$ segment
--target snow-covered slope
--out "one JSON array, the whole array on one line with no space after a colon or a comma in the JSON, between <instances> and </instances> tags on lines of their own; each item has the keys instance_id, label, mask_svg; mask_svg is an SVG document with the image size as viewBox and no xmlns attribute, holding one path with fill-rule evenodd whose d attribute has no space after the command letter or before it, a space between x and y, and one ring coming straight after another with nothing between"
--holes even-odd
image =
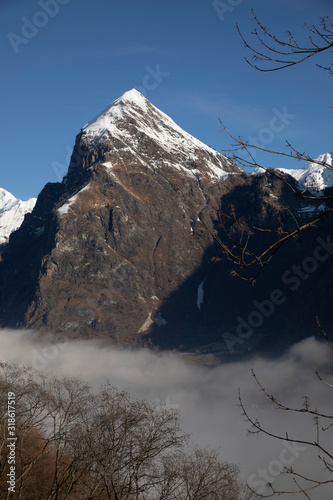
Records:
<instances>
[{"instance_id":1,"label":"snow-covered slope","mask_svg":"<svg viewBox=\"0 0 333 500\"><path fill-rule=\"evenodd\" d=\"M94 147L99 141L110 140L116 144L117 151L135 157L139 163L144 163L156 168L161 168L170 166L191 175L204 174L208 175L214 180L220 180L230 173L241 173L240 169L226 157L203 143L179 127L171 118L154 106L141 94L141 93L134 89L124 94L105 110L82 128L82 139L87 147ZM158 154L153 154L158 148Z\"/></svg>"},{"instance_id":2,"label":"snow-covered slope","mask_svg":"<svg viewBox=\"0 0 333 500\"><path fill-rule=\"evenodd\" d=\"M316 192L320 192L326 188L333 186L333 171L325 166L314 162L308 162L305 166L299 169L278 169L282 172L290 175L296 179L302 188ZM333 153L327 153L321 155L315 159L316 162L323 163L332 166Z\"/></svg>"},{"instance_id":3,"label":"snow-covered slope","mask_svg":"<svg viewBox=\"0 0 333 500\"><path fill-rule=\"evenodd\" d=\"M0 244L7 243L9 238L10 234L20 227L24 219L24 215L32 211L36 202L36 198L32 198L27 201L22 201L16 198L10 193L0 187Z\"/></svg>"}]
</instances>

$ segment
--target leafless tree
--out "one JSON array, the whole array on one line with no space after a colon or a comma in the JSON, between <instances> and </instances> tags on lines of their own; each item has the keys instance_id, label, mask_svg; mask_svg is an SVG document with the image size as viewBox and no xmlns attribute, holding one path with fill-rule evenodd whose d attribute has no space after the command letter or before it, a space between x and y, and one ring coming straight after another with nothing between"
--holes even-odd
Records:
<instances>
[{"instance_id":1,"label":"leafless tree","mask_svg":"<svg viewBox=\"0 0 333 500\"><path fill-rule=\"evenodd\" d=\"M238 477L238 468L231 464L220 462L218 451L196 448L190 445L189 436L183 434L178 412L159 402L152 405L145 401L132 399L127 392L118 391L108 383L96 394L79 379L69 378L47 378L25 368L8 363L1 363L0 371L0 498L10 498L7 481L9 451L7 447L8 439L8 394L15 394L15 493L20 500L58 500L62 499L113 500L198 500L202 499L249 500L254 497L251 492L243 487Z\"/></svg>"},{"instance_id":2,"label":"leafless tree","mask_svg":"<svg viewBox=\"0 0 333 500\"><path fill-rule=\"evenodd\" d=\"M2 456L1 465L0 490L9 494L7 481L8 467L8 426L7 403L8 393L15 393L15 470L16 482L15 491L19 498L49 499L62 498L76 498L70 494L80 490L78 483L82 484L82 477L85 472L78 457L73 452L73 444L70 439L71 433L77 422L82 420L89 415L89 403L93 399L89 390L79 381L75 379L54 379L48 380L41 378L31 370L6 363L1 365L0 384L2 397L1 402L1 420L2 424L1 447Z\"/></svg>"},{"instance_id":3,"label":"leafless tree","mask_svg":"<svg viewBox=\"0 0 333 500\"><path fill-rule=\"evenodd\" d=\"M285 466L280 475L285 475L292 479L293 488L286 487L283 489L276 487L270 482L267 483L267 493L262 493L256 492L260 498L269 498L284 495L289 495L287 496L299 494L311 500L311 493L315 490L331 485L333 491L333 449L331 449L332 438L331 433L333 429L333 413L321 410L311 404L309 397L303 397L304 403L302 406L288 406L272 394L261 382L252 369L252 374L256 383L267 399L271 402L275 409L282 413L293 414L299 415L297 422L299 427L304 419L311 418L314 424L313 435L308 435L305 439L294 437L298 432L298 427L291 438L291 433L286 432L285 435L279 434L273 429L269 429L263 426L257 418L251 416L243 401L240 390L239 393L239 404L246 419L251 425L249 432L251 434L263 434L271 438L293 444L304 446L308 449L315 449L317 464L314 462L311 467L312 473L310 476L306 473L289 466ZM318 322L321 334L325 338L329 347L333 352L333 345L328 338L326 333ZM318 378L329 390L333 388L333 385L326 380L317 372L316 373ZM316 478L314 472L316 464L320 474ZM329 394L327 400L331 400ZM255 491L249 486L252 492Z\"/></svg>"},{"instance_id":4,"label":"leafless tree","mask_svg":"<svg viewBox=\"0 0 333 500\"><path fill-rule=\"evenodd\" d=\"M312 57L324 52L333 49L333 26L332 22L328 16L322 18L319 27L315 25L311 26L306 24L305 26L308 36L307 42L302 42L296 39L290 30L288 31L286 40L282 40L276 35L270 32L260 21L252 8L252 13L255 24L255 28L253 34L260 47L258 49L248 43L237 24L237 28L246 48L250 49L253 53L253 63L246 58L247 63L256 69L264 72L271 71L275 71L293 66L302 63ZM333 73L333 65L323 66L317 63L317 66L326 70L331 74Z\"/></svg>"},{"instance_id":5,"label":"leafless tree","mask_svg":"<svg viewBox=\"0 0 333 500\"><path fill-rule=\"evenodd\" d=\"M327 206L326 210L305 223L300 222L296 215L292 213L288 207L281 207L276 212L276 225L259 226L247 221L245 217L239 214L236 207L231 203L220 207L218 214L222 231L220 235L213 234L225 255L239 269L253 268L254 272L250 278L243 273L234 271L239 276L253 283L264 268L271 260L278 250L287 242L308 228L316 226L318 222L328 216L333 210L333 206ZM238 26L238 31L247 49L253 53L253 60L245 59L254 69L265 72L282 70L294 66L322 53L328 54L333 48L333 24L329 17L322 18L320 27L306 25L305 29L310 35L308 41L303 43L296 39L292 33L288 32L287 39L283 40L274 34L261 23L252 9L255 26L253 34L254 41L253 45L248 42ZM317 160L304 152L299 151L290 142L286 141L287 150L281 151L271 150L256 144L252 144L240 137L237 137L228 130L225 124L221 121L222 126L233 142L231 149L225 151L239 166L257 169L264 173L268 182L274 182L276 186L286 186L299 200L311 200L315 203L332 200L333 196L324 192L312 190L300 190L290 177L256 160L256 150L274 156L312 163L332 170L332 166L324 161ZM259 251L253 249L252 242L265 235L267 239ZM326 65L316 64L321 68L325 69L329 74L333 74L333 68L331 64ZM287 227L282 221L289 214Z\"/></svg>"},{"instance_id":6,"label":"leafless tree","mask_svg":"<svg viewBox=\"0 0 333 500\"><path fill-rule=\"evenodd\" d=\"M221 498L228 500L239 500L247 498L257 498L255 492L251 495L248 489L242 486L237 479L239 471L236 466L226 463L221 463L219 459L219 451L194 447L187 451L183 449L178 450L174 453L165 457L164 462L165 472L163 475L163 491L168 491L168 496L164 497L161 493L157 498L161 500L164 498L169 498L173 500L193 500L202 499L217 500ZM165 479L169 480L165 485Z\"/></svg>"}]
</instances>

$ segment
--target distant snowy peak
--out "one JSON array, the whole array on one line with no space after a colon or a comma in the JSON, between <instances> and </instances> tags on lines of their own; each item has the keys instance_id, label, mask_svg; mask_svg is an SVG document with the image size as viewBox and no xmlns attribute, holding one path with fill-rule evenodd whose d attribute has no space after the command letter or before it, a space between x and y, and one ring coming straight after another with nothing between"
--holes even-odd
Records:
<instances>
[{"instance_id":1,"label":"distant snowy peak","mask_svg":"<svg viewBox=\"0 0 333 500\"><path fill-rule=\"evenodd\" d=\"M325 153L317 157L314 162L309 162L303 167L299 169L278 169L282 172L291 175L299 183L302 188L315 192L320 192L329 187L333 187L333 171L322 163L332 167L333 153Z\"/></svg>"},{"instance_id":2,"label":"distant snowy peak","mask_svg":"<svg viewBox=\"0 0 333 500\"><path fill-rule=\"evenodd\" d=\"M10 234L20 227L26 214L32 211L36 202L36 198L32 198L27 201L22 201L16 198L10 193L4 189L0 188L0 244L4 244L8 242Z\"/></svg>"},{"instance_id":3,"label":"distant snowy peak","mask_svg":"<svg viewBox=\"0 0 333 500\"><path fill-rule=\"evenodd\" d=\"M82 128L82 139L87 146L96 145L99 141L110 140L114 142L121 153L129 153L142 161L146 161L148 157L148 144L150 151L149 164L153 164L153 168L167 166L167 158L172 167L192 174L205 173L216 179L222 179L229 173L238 173L242 171L226 157L203 143L182 129L167 115L154 106L137 90L133 89L124 94L99 115ZM200 164L201 168L196 172L196 167Z\"/></svg>"}]
</instances>

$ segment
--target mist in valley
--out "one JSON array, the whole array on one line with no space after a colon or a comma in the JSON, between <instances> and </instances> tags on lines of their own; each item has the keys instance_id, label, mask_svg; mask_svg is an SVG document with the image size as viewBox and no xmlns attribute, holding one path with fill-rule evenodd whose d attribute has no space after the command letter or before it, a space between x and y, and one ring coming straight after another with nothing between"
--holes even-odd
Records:
<instances>
[{"instance_id":1,"label":"mist in valley","mask_svg":"<svg viewBox=\"0 0 333 500\"><path fill-rule=\"evenodd\" d=\"M179 409L185 433L191 433L193 442L204 447L220 447L222 460L239 464L242 477L259 493L266 491L264 484L269 481L277 488L296 489L290 478L278 476L284 465L312 478L324 478L323 465L316 457L318 453L309 446L286 443L261 434L252 436L247 434L250 427L239 406L238 388L246 409L253 419L258 419L264 428L273 433L283 435L287 432L290 438L313 442L316 437L316 429L311 415L278 411L261 391L251 374L251 369L269 392L287 406L301 408L304 403L303 397L308 396L313 407L330 415L331 389L321 382L316 375L316 370L329 382L333 380L330 371L332 353L327 344L312 337L292 346L284 355L276 359L253 358L248 360L223 364L210 368L185 361L179 354L164 352L155 352L145 349L126 349L107 346L95 341L81 341L54 345L37 342L33 339L31 332L2 330L0 337L1 362L9 361L31 367L35 370L49 375L79 377L96 390L108 380L118 390L127 390L133 397L153 402L161 399L169 407ZM322 488L311 493L311 498L318 500L330 500L331 494ZM323 445L328 449L332 449L332 440L327 429L323 434Z\"/></svg>"}]
</instances>

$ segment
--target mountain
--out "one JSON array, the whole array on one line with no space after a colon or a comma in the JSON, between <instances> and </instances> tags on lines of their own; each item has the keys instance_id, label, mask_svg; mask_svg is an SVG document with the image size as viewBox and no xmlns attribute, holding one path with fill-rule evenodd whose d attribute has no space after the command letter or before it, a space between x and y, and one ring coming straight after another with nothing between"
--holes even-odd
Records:
<instances>
[{"instance_id":1,"label":"mountain","mask_svg":"<svg viewBox=\"0 0 333 500\"><path fill-rule=\"evenodd\" d=\"M26 216L19 230L12 234L0 267L0 326L12 328L23 327L35 330L42 336L50 334L57 339L103 338L110 342L133 345L149 345L186 351L213 352L224 358L264 350L272 352L313 333L316 313L322 314L323 320L330 320L332 266L329 258L320 261L315 272L303 279L294 274L300 262L307 269L318 244L316 237L300 236L278 253L268 273L264 273L254 288L229 274L233 264L224 259L217 238L225 236L218 217L218 208L233 203L239 215L257 226L263 225L275 228L278 220L290 225L290 210L302 224L318 208L312 200L305 204L293 195L287 187L268 172L255 176L246 174L229 159L188 134L135 90L131 90L82 128L76 139L68 171L62 182L47 184L39 195L33 211ZM319 223L317 230L329 251L330 219ZM228 230L235 243L243 228L238 223L229 223ZM280 290L280 305L267 314L268 306L278 295L275 290ZM264 233L255 242L254 251L270 237ZM301 282L298 293L293 293L292 285L298 278ZM260 314L262 325L250 326ZM296 188L298 181L290 177Z\"/></svg>"},{"instance_id":2,"label":"mountain","mask_svg":"<svg viewBox=\"0 0 333 500\"><path fill-rule=\"evenodd\" d=\"M36 198L32 198L27 201L22 201L16 198L10 193L0 187L0 245L8 243L10 234L19 228L23 221L25 215L32 211L36 202Z\"/></svg>"},{"instance_id":3,"label":"mountain","mask_svg":"<svg viewBox=\"0 0 333 500\"><path fill-rule=\"evenodd\" d=\"M47 184L38 197L35 208L12 238L4 263L0 268L1 290L0 316L2 325L12 327L23 326L71 337L108 337L116 341L137 343L153 324L165 326L167 320L158 314L159 307L201 265L205 252L213 243L201 220L213 231L215 214L227 177L244 177L241 170L227 158L189 135L136 91L132 90L115 101L110 107L84 127L77 137L68 172L62 183ZM198 277L192 285L190 295L196 294L203 277ZM187 291L184 295L184 303L190 301Z\"/></svg>"},{"instance_id":4,"label":"mountain","mask_svg":"<svg viewBox=\"0 0 333 500\"><path fill-rule=\"evenodd\" d=\"M327 165L332 167L333 163L332 164L333 153L326 153L318 156L314 161L306 163L305 166L298 169L290 169L278 168L279 171L291 177L296 180L301 190L306 190L313 192L320 193L327 188L333 187L333 170L327 167ZM255 169L255 174L261 173L264 170L260 168Z\"/></svg>"}]
</instances>

